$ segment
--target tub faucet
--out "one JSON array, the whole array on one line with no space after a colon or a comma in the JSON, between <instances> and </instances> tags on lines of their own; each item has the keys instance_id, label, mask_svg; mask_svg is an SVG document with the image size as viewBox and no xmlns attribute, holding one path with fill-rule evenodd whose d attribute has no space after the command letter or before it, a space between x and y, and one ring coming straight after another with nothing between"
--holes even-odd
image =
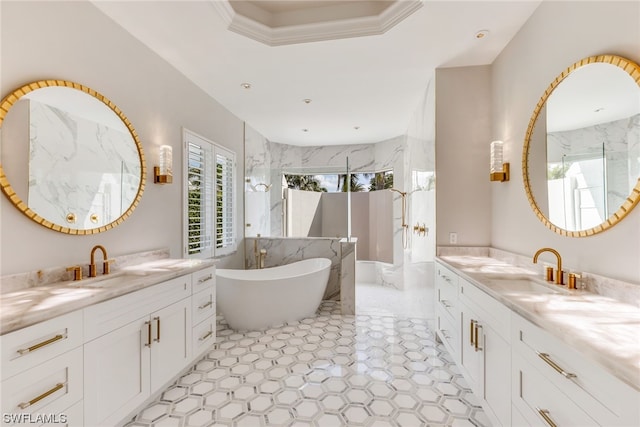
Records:
<instances>
[{"instance_id":1,"label":"tub faucet","mask_svg":"<svg viewBox=\"0 0 640 427\"><path fill-rule=\"evenodd\" d=\"M265 261L267 252L266 249L262 249L260 250L259 259L259 267L257 268L261 269L265 268Z\"/></svg>"},{"instance_id":2,"label":"tub faucet","mask_svg":"<svg viewBox=\"0 0 640 427\"><path fill-rule=\"evenodd\" d=\"M550 248L540 248L535 254L533 258L533 263L537 263L537 260L540 254L544 252L551 252L556 256L557 260L557 266L555 283L558 285L564 285L563 280L562 261L561 257L558 251L554 249Z\"/></svg>"},{"instance_id":3,"label":"tub faucet","mask_svg":"<svg viewBox=\"0 0 640 427\"><path fill-rule=\"evenodd\" d=\"M256 269L260 268L260 258L261 260L260 252L258 249L259 244L259 240L261 236L258 232L255 240L254 241L253 249L255 261Z\"/></svg>"},{"instance_id":4,"label":"tub faucet","mask_svg":"<svg viewBox=\"0 0 640 427\"><path fill-rule=\"evenodd\" d=\"M97 277L97 270L95 262L95 253L98 249L102 251L103 257L103 274L110 274L110 264L114 260L109 260L107 256L107 252L105 248L101 245L97 245L92 248L90 256L89 277Z\"/></svg>"}]
</instances>

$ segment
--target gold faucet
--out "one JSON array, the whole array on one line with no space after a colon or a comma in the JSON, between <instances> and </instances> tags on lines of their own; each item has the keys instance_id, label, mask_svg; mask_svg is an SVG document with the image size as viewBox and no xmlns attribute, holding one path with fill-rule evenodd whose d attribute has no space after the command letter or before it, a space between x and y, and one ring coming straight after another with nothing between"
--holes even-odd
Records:
<instances>
[{"instance_id":1,"label":"gold faucet","mask_svg":"<svg viewBox=\"0 0 640 427\"><path fill-rule=\"evenodd\" d=\"M256 263L256 269L260 268L260 264L261 258L260 253L258 249L259 241L261 235L258 233L254 242L253 248L255 261Z\"/></svg>"},{"instance_id":2,"label":"gold faucet","mask_svg":"<svg viewBox=\"0 0 640 427\"><path fill-rule=\"evenodd\" d=\"M535 254L533 258L533 263L537 263L538 256L544 252L551 252L556 256L557 260L557 266L555 283L559 285L564 285L563 280L562 261L561 256L557 250L550 248L545 247L538 250Z\"/></svg>"},{"instance_id":3,"label":"gold faucet","mask_svg":"<svg viewBox=\"0 0 640 427\"><path fill-rule=\"evenodd\" d=\"M266 249L262 249L260 250L259 259L259 267L257 268L261 269L265 268L265 261L267 252Z\"/></svg>"},{"instance_id":4,"label":"gold faucet","mask_svg":"<svg viewBox=\"0 0 640 427\"><path fill-rule=\"evenodd\" d=\"M107 252L105 248L101 245L97 245L92 248L90 258L89 273L89 277L97 277L97 270L95 262L95 253L98 249L102 251L103 257L103 274L110 274L110 264L114 260L109 260L107 256Z\"/></svg>"}]
</instances>

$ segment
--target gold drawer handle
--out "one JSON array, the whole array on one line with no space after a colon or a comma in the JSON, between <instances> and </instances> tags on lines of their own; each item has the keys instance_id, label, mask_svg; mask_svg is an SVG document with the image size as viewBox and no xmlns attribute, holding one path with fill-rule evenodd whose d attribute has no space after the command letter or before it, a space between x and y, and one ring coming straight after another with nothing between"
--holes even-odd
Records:
<instances>
[{"instance_id":1,"label":"gold drawer handle","mask_svg":"<svg viewBox=\"0 0 640 427\"><path fill-rule=\"evenodd\" d=\"M474 349L477 353L477 351L482 351L482 349L479 345L479 335L478 330L482 328L482 327L483 326L476 322L474 332Z\"/></svg>"},{"instance_id":2,"label":"gold drawer handle","mask_svg":"<svg viewBox=\"0 0 640 427\"><path fill-rule=\"evenodd\" d=\"M210 274L207 276L203 277L198 280L198 284L201 284L212 279L214 275Z\"/></svg>"},{"instance_id":3,"label":"gold drawer handle","mask_svg":"<svg viewBox=\"0 0 640 427\"><path fill-rule=\"evenodd\" d=\"M199 338L199 341L204 341L213 335L213 333L211 330L207 332L203 337Z\"/></svg>"},{"instance_id":4,"label":"gold drawer handle","mask_svg":"<svg viewBox=\"0 0 640 427\"><path fill-rule=\"evenodd\" d=\"M59 334L49 339L29 347L25 349L19 349L16 351L22 355L31 352L48 345L60 340L63 339L67 338L67 336L62 334Z\"/></svg>"},{"instance_id":5,"label":"gold drawer handle","mask_svg":"<svg viewBox=\"0 0 640 427\"><path fill-rule=\"evenodd\" d=\"M549 411L547 410L536 407L536 409L539 414L545 421L550 427L557 427L557 426L554 421L553 421L549 415Z\"/></svg>"},{"instance_id":6,"label":"gold drawer handle","mask_svg":"<svg viewBox=\"0 0 640 427\"><path fill-rule=\"evenodd\" d=\"M571 373L567 372L558 365L552 360L551 359L548 354L544 353L541 353L536 351L537 355L555 370L562 375L567 379L576 378L576 374Z\"/></svg>"},{"instance_id":7,"label":"gold drawer handle","mask_svg":"<svg viewBox=\"0 0 640 427\"><path fill-rule=\"evenodd\" d=\"M470 334L469 332L470 340L470 344L473 348L474 346L474 328L476 321L472 319L471 318L470 325Z\"/></svg>"},{"instance_id":8,"label":"gold drawer handle","mask_svg":"<svg viewBox=\"0 0 640 427\"><path fill-rule=\"evenodd\" d=\"M212 300L209 300L208 302L198 307L199 310L206 309L207 307L211 307L213 304Z\"/></svg>"},{"instance_id":9,"label":"gold drawer handle","mask_svg":"<svg viewBox=\"0 0 640 427\"><path fill-rule=\"evenodd\" d=\"M53 388L42 394L27 402L19 403L18 407L23 410L35 404L36 403L52 394L61 389L65 386L65 383L58 383Z\"/></svg>"}]
</instances>

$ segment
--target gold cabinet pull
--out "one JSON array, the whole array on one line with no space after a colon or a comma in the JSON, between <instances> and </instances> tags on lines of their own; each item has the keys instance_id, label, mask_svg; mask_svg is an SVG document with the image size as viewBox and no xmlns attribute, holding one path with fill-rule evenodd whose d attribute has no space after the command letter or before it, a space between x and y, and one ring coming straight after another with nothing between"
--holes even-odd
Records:
<instances>
[{"instance_id":1,"label":"gold cabinet pull","mask_svg":"<svg viewBox=\"0 0 640 427\"><path fill-rule=\"evenodd\" d=\"M18 349L17 352L22 355L31 352L48 345L60 340L63 339L67 338L67 336L62 334L59 334L49 339L29 347L24 349Z\"/></svg>"},{"instance_id":2,"label":"gold cabinet pull","mask_svg":"<svg viewBox=\"0 0 640 427\"><path fill-rule=\"evenodd\" d=\"M481 349L483 348L479 347L479 334L478 332L482 327L483 326L476 322L474 330L474 341L475 341L474 346L475 352L483 350Z\"/></svg>"},{"instance_id":3,"label":"gold cabinet pull","mask_svg":"<svg viewBox=\"0 0 640 427\"><path fill-rule=\"evenodd\" d=\"M36 403L52 394L61 389L65 386L65 383L59 383L54 386L54 387L42 394L27 402L23 402L19 404L18 405L19 408L24 410L25 409L35 404Z\"/></svg>"},{"instance_id":4,"label":"gold cabinet pull","mask_svg":"<svg viewBox=\"0 0 640 427\"><path fill-rule=\"evenodd\" d=\"M199 341L204 341L209 338L209 337L213 335L213 333L210 329L205 335L199 338Z\"/></svg>"},{"instance_id":5,"label":"gold cabinet pull","mask_svg":"<svg viewBox=\"0 0 640 427\"><path fill-rule=\"evenodd\" d=\"M146 347L151 347L152 339L152 330L151 323L150 321L146 321L145 324L147 327L147 341L145 344Z\"/></svg>"},{"instance_id":6,"label":"gold cabinet pull","mask_svg":"<svg viewBox=\"0 0 640 427\"><path fill-rule=\"evenodd\" d=\"M156 338L153 340L156 342L160 342L160 319L159 317L155 317L154 316L153 321L156 321L156 327L157 325L156 334Z\"/></svg>"},{"instance_id":7,"label":"gold cabinet pull","mask_svg":"<svg viewBox=\"0 0 640 427\"><path fill-rule=\"evenodd\" d=\"M208 308L206 307L211 307L213 304L212 300L209 300L208 302L204 304L199 306L198 309L200 310Z\"/></svg>"},{"instance_id":8,"label":"gold cabinet pull","mask_svg":"<svg viewBox=\"0 0 640 427\"><path fill-rule=\"evenodd\" d=\"M470 331L469 336L470 334L470 345L475 347L474 338L474 330L475 320L471 319L470 324Z\"/></svg>"},{"instance_id":9,"label":"gold cabinet pull","mask_svg":"<svg viewBox=\"0 0 640 427\"><path fill-rule=\"evenodd\" d=\"M545 353L541 353L536 351L537 355L555 370L566 378L571 379L576 377L576 374L571 373L567 372L558 365L551 359L549 355Z\"/></svg>"},{"instance_id":10,"label":"gold cabinet pull","mask_svg":"<svg viewBox=\"0 0 640 427\"><path fill-rule=\"evenodd\" d=\"M212 279L214 275L210 274L207 276L203 277L198 280L198 284L201 284Z\"/></svg>"},{"instance_id":11,"label":"gold cabinet pull","mask_svg":"<svg viewBox=\"0 0 640 427\"><path fill-rule=\"evenodd\" d=\"M553 421L549 415L549 411L545 409L541 409L537 407L536 408L536 409L539 414L545 421L550 427L557 427L557 426L554 421Z\"/></svg>"}]
</instances>

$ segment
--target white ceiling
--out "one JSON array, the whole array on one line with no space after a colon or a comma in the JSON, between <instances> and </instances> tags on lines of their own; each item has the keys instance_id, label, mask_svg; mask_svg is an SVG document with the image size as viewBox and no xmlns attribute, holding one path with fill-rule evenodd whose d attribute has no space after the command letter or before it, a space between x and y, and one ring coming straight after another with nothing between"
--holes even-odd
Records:
<instances>
[{"instance_id":1,"label":"white ceiling","mask_svg":"<svg viewBox=\"0 0 640 427\"><path fill-rule=\"evenodd\" d=\"M373 143L404 134L436 68L491 64L542 1L424 1L420 8L384 34L277 46L269 46L231 31L213 1L166 1L93 1L97 7L180 71L229 110L271 141L296 145L323 145ZM477 40L475 34L480 30L490 30L489 36ZM250 91L240 87L243 82L252 83ZM287 10L285 2L273 5ZM307 98L313 100L308 105L302 101Z\"/></svg>"}]
</instances>

